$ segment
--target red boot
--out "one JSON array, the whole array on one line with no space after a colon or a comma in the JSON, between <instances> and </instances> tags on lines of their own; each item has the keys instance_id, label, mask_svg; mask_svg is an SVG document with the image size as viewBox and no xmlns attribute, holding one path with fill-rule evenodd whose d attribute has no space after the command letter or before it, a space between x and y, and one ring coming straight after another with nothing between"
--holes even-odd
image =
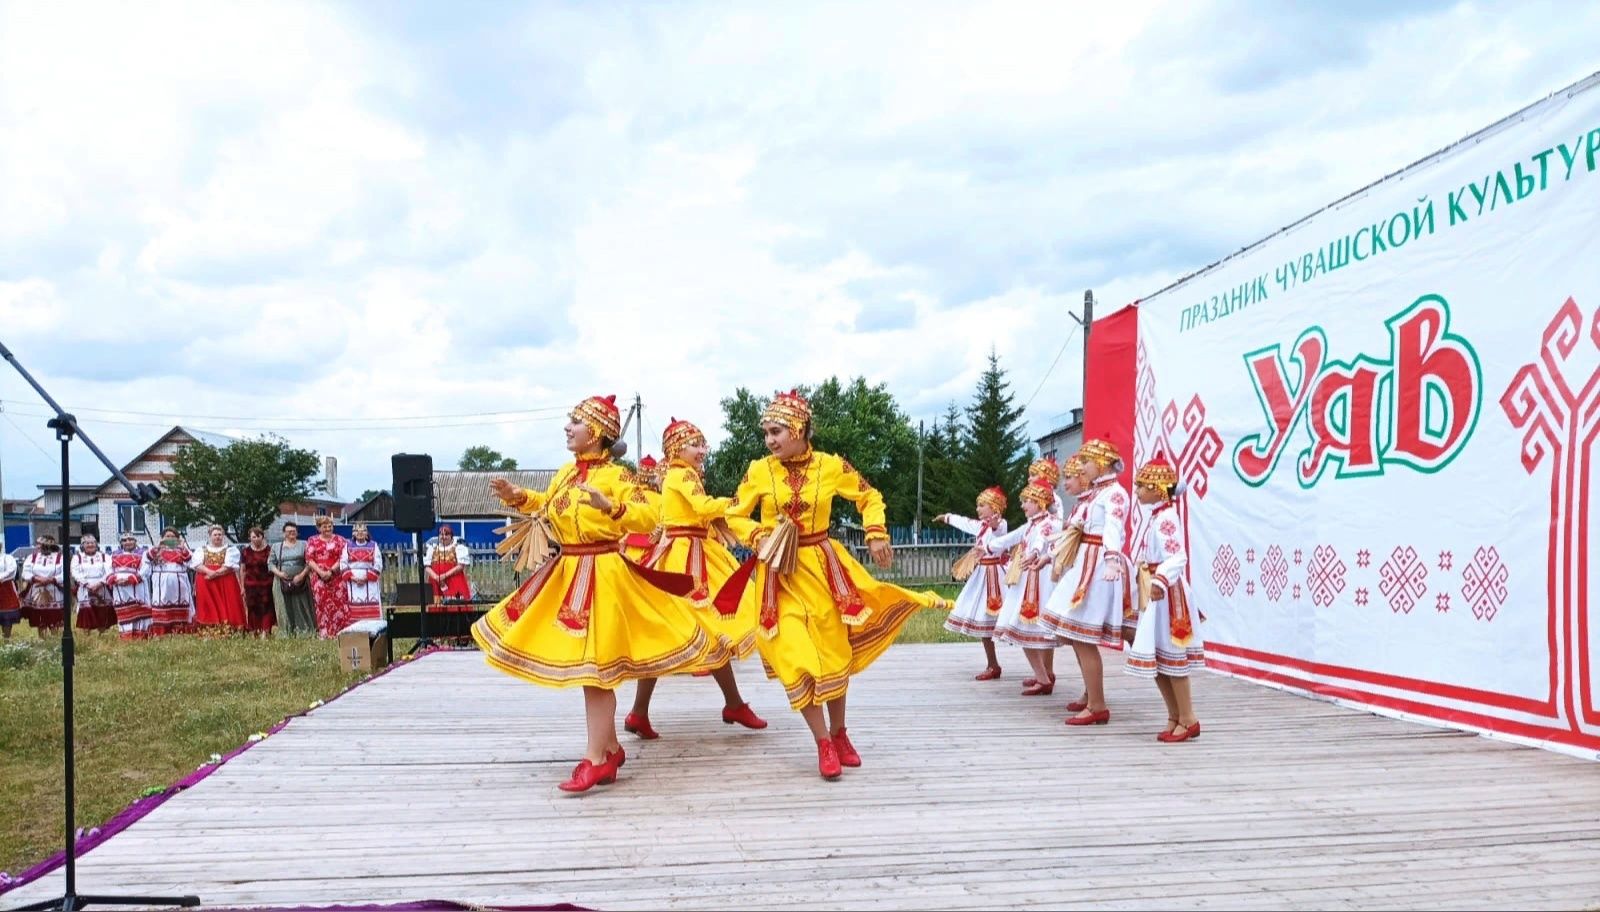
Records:
<instances>
[{"instance_id":1,"label":"red boot","mask_svg":"<svg viewBox=\"0 0 1600 912\"><path fill-rule=\"evenodd\" d=\"M818 755L818 766L821 777L829 781L838 779L842 773L841 763L834 743L831 738L825 738L817 741Z\"/></svg>"},{"instance_id":2,"label":"red boot","mask_svg":"<svg viewBox=\"0 0 1600 912\"><path fill-rule=\"evenodd\" d=\"M647 717L631 712L626 715L624 723L624 730L634 734L644 740L654 740L659 738L659 734L652 728Z\"/></svg>"},{"instance_id":3,"label":"red boot","mask_svg":"<svg viewBox=\"0 0 1600 912\"><path fill-rule=\"evenodd\" d=\"M722 721L726 724L740 724L747 728L758 730L766 728L768 723L755 714L748 702L735 709L724 708L722 712Z\"/></svg>"},{"instance_id":4,"label":"red boot","mask_svg":"<svg viewBox=\"0 0 1600 912\"><path fill-rule=\"evenodd\" d=\"M858 768L862 765L860 756L848 738L845 729L841 728L832 738L840 763L845 767Z\"/></svg>"},{"instance_id":5,"label":"red boot","mask_svg":"<svg viewBox=\"0 0 1600 912\"><path fill-rule=\"evenodd\" d=\"M570 778L557 786L560 790L571 793L580 793L588 791L597 785L615 780L615 768L607 761L597 765L584 758L576 766Z\"/></svg>"}]
</instances>

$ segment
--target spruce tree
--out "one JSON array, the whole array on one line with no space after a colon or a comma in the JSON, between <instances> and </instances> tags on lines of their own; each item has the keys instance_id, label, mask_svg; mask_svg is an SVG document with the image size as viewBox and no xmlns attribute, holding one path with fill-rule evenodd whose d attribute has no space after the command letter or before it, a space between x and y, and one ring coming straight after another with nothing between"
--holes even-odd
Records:
<instances>
[{"instance_id":1,"label":"spruce tree","mask_svg":"<svg viewBox=\"0 0 1600 912\"><path fill-rule=\"evenodd\" d=\"M1022 419L1023 409L1016 405L997 355L991 351L988 367L980 377L971 405L966 408L966 424L961 456L964 478L973 489L968 496L973 498L978 491L991 485L999 485L1005 490L1008 502L1007 517L1013 527L1022 520L1019 494L1026 481L1031 449Z\"/></svg>"}]
</instances>

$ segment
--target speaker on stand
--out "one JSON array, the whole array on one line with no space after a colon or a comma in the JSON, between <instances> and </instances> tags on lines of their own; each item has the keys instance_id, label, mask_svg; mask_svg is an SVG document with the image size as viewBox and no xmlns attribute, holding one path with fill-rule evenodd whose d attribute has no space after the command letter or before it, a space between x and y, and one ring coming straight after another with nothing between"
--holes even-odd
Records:
<instances>
[{"instance_id":1,"label":"speaker on stand","mask_svg":"<svg viewBox=\"0 0 1600 912\"><path fill-rule=\"evenodd\" d=\"M435 528L436 522L432 458L426 454L393 454L392 459L392 488L394 525L397 531L413 533L418 580L419 637L411 652L433 645L427 634L427 592L426 569L424 564L423 533Z\"/></svg>"}]
</instances>

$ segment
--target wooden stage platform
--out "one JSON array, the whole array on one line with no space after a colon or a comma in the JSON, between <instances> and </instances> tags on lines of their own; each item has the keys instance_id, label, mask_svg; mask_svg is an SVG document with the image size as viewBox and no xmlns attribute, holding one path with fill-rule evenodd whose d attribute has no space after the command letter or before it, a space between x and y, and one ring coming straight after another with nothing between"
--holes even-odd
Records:
<instances>
[{"instance_id":1,"label":"wooden stage platform","mask_svg":"<svg viewBox=\"0 0 1600 912\"><path fill-rule=\"evenodd\" d=\"M525 685L488 669L476 653L430 654L302 718L82 859L79 888L88 893L198 893L210 907L436 899L509 904L569 902L595 909L1424 908L1594 908L1600 905L1600 766L1555 754L1377 717L1207 674L1195 679L1203 738L1171 747L1153 741L1166 716L1153 685L1121 674L1118 658L1107 657L1114 722L1085 730L1061 725L1067 695L1018 697L1025 662L1012 650L1002 681L972 682L982 655L975 644L894 647L851 691L851 733L866 762L835 784L819 780L805 727L754 662L740 668L745 693L773 726L757 734L721 725L719 692L709 679L673 678L660 686L654 720L664 737L646 745L624 734L630 759L618 784L575 799L554 789L581 753L581 697ZM7 908L59 892L59 874L0 899ZM1069 654L1061 654L1064 684L1077 678Z\"/></svg>"}]
</instances>

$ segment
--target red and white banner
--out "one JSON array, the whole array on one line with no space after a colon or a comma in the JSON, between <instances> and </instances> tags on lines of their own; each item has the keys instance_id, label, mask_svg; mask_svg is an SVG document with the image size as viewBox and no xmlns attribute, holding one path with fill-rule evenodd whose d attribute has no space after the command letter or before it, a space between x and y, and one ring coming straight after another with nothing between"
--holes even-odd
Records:
<instances>
[{"instance_id":1,"label":"red and white banner","mask_svg":"<svg viewBox=\"0 0 1600 912\"><path fill-rule=\"evenodd\" d=\"M1600 656L1597 603L1594 468L1600 425L1600 80L1591 78L1406 169L1149 298L1138 306L1134 458L1164 452L1191 485L1181 505L1189 533L1191 588L1209 620L1204 630L1210 665L1221 671L1402 716L1492 733L1591 758L1600 757L1600 692L1592 665Z\"/></svg>"}]
</instances>

